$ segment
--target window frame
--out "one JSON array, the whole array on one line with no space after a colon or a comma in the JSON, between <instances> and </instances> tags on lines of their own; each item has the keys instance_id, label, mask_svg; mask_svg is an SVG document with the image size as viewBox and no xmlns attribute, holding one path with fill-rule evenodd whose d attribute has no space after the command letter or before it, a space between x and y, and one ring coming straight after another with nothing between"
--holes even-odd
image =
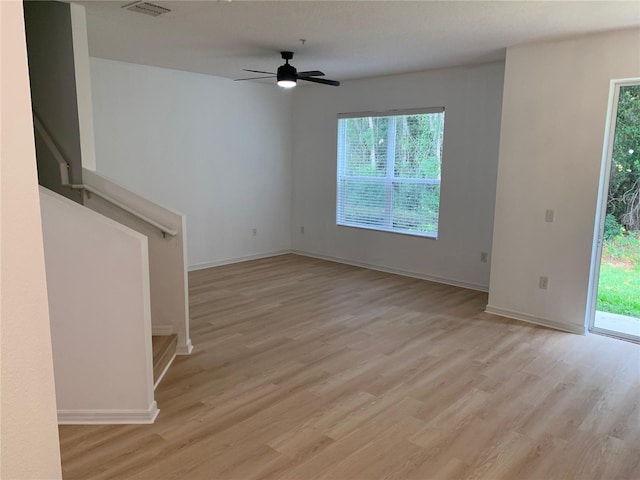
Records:
<instances>
[{"instance_id":1,"label":"window frame","mask_svg":"<svg viewBox=\"0 0 640 480\"><path fill-rule=\"evenodd\" d=\"M414 236L423 238L438 239L440 224L440 212L441 190L438 194L438 218L435 232L422 232L386 226L393 224L393 192L395 184L404 185L424 184L441 186L441 178L423 178L395 177L395 161L391 162L387 161L386 176L360 176L346 175L344 170L347 166L344 160L346 141L344 137L346 133L346 128L342 128L340 120L355 118L382 117L396 117L410 115L423 115L439 113L445 115L445 107L430 107L428 108L406 109L399 109L380 112L370 111L363 112L341 113L337 115L338 124L337 133L336 190L336 225L340 227L355 228ZM345 216L344 203L341 199L342 184L346 181L360 181L383 184L385 192L385 212L384 225L369 225L350 223L344 220ZM442 166L444 154L444 121L443 119L442 142L440 160L440 165Z\"/></svg>"}]
</instances>

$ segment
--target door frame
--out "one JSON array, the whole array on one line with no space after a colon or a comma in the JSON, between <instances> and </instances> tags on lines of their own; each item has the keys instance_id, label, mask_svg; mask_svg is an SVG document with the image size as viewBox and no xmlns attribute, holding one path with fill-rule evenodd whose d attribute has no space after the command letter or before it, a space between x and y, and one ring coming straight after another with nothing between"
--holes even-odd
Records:
<instances>
[{"instance_id":1,"label":"door frame","mask_svg":"<svg viewBox=\"0 0 640 480\"><path fill-rule=\"evenodd\" d=\"M638 337L602 328L595 327L595 321L598 287L600 272L600 268L603 245L604 228L606 215L612 158L615 135L619 97L621 87L640 84L640 78L629 78L623 79L611 80L604 140L602 159L600 173L599 189L595 220L592 255L589 280L587 314L587 323L589 331L631 340L638 341Z\"/></svg>"}]
</instances>

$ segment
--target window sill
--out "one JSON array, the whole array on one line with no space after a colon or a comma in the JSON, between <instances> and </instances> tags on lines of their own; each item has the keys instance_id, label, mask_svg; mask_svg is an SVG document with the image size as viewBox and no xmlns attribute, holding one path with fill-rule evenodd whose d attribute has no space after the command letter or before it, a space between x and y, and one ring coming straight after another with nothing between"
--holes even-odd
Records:
<instances>
[{"instance_id":1,"label":"window sill","mask_svg":"<svg viewBox=\"0 0 640 480\"><path fill-rule=\"evenodd\" d=\"M410 236L434 240L438 239L437 233L423 233L412 231L407 230L391 229L386 229L382 227L370 227L359 225L354 225L343 223L336 223L336 226L350 228L389 233Z\"/></svg>"}]
</instances>

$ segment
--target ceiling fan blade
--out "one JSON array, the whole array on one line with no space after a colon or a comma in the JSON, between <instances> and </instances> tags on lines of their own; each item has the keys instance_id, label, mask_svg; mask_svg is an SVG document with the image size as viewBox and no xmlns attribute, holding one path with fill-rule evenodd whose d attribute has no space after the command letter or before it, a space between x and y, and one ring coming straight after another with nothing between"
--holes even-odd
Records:
<instances>
[{"instance_id":1,"label":"ceiling fan blade","mask_svg":"<svg viewBox=\"0 0 640 480\"><path fill-rule=\"evenodd\" d=\"M255 73L261 73L271 75L277 75L273 72L259 71L255 70L243 69L243 71Z\"/></svg>"},{"instance_id":2,"label":"ceiling fan blade","mask_svg":"<svg viewBox=\"0 0 640 480\"><path fill-rule=\"evenodd\" d=\"M326 79L317 78L309 77L302 77L304 78L299 78L299 80L308 81L310 82L322 84L334 86L339 86L340 82L338 81Z\"/></svg>"},{"instance_id":3,"label":"ceiling fan blade","mask_svg":"<svg viewBox=\"0 0 640 480\"><path fill-rule=\"evenodd\" d=\"M273 75L268 75L270 76L266 76L254 77L248 78L234 79L234 81L241 81L252 80L270 78L274 78L277 76Z\"/></svg>"},{"instance_id":4,"label":"ceiling fan blade","mask_svg":"<svg viewBox=\"0 0 640 480\"><path fill-rule=\"evenodd\" d=\"M326 75L323 72L319 71L306 71L302 72L298 72L297 75L299 79L302 78L314 76L322 76Z\"/></svg>"}]
</instances>

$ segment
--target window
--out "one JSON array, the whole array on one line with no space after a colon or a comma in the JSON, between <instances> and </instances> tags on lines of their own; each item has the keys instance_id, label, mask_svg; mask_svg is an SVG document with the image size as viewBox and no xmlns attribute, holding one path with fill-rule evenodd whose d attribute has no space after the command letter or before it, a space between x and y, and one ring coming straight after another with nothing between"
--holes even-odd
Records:
<instances>
[{"instance_id":1,"label":"window","mask_svg":"<svg viewBox=\"0 0 640 480\"><path fill-rule=\"evenodd\" d=\"M337 225L349 226L437 238L438 227L441 168L444 122L444 108L436 108L398 112L351 114L338 115L337 205Z\"/></svg>"}]
</instances>

